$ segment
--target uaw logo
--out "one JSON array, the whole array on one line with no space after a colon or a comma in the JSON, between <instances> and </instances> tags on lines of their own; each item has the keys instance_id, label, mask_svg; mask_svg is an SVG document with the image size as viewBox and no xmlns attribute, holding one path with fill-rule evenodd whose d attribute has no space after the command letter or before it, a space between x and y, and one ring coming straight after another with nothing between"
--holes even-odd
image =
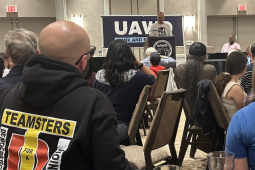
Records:
<instances>
[{"instance_id":1,"label":"uaw logo","mask_svg":"<svg viewBox=\"0 0 255 170\"><path fill-rule=\"evenodd\" d=\"M60 165L63 152L68 148L69 143L71 139L65 139L61 137L69 138L73 138L76 122L74 121L39 115L22 112L8 109L5 109L3 114L1 123L7 127L1 127L0 140L1 140L0 151L0 170L5 169L36 170L43 169L46 165L46 169L60 169ZM58 142L57 149L50 158L49 156L49 148L48 144L44 141L38 138L40 133L51 135L55 135L60 137ZM19 129L25 129L26 131L24 135L20 134L12 133L11 138L9 144L6 143L6 139L8 131L8 127L13 127ZM7 167L4 167L4 156L6 152L5 146L8 146Z\"/></svg>"},{"instance_id":2,"label":"uaw logo","mask_svg":"<svg viewBox=\"0 0 255 170\"><path fill-rule=\"evenodd\" d=\"M170 43L168 41L164 40L158 40L158 41L154 43L153 48L155 48L157 51L158 52L162 55L170 57L172 53L172 47Z\"/></svg>"}]
</instances>

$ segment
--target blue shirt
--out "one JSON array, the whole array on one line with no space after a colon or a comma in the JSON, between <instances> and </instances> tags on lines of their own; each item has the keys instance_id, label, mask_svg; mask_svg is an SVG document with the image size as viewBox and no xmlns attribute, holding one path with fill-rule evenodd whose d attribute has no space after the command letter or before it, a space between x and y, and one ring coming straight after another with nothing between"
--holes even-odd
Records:
<instances>
[{"instance_id":1,"label":"blue shirt","mask_svg":"<svg viewBox=\"0 0 255 170\"><path fill-rule=\"evenodd\" d=\"M225 150L229 152L233 152L235 154L234 158L247 158L251 170L255 170L255 128L254 124L255 120L255 102L254 102L249 105L236 112L232 118L229 126L227 131L226 144L226 148Z\"/></svg>"},{"instance_id":2,"label":"blue shirt","mask_svg":"<svg viewBox=\"0 0 255 170\"><path fill-rule=\"evenodd\" d=\"M0 79L0 89L10 87L19 83L20 81L21 83L22 74L24 66L25 65L14 65L11 69L9 73L4 77Z\"/></svg>"},{"instance_id":3,"label":"blue shirt","mask_svg":"<svg viewBox=\"0 0 255 170\"><path fill-rule=\"evenodd\" d=\"M176 65L176 61L175 59L171 57L163 56L163 58L161 58L161 60L159 64L159 65L163 66L167 69L171 67ZM140 62L142 63L148 68L150 68L151 67L150 58L149 56L145 58Z\"/></svg>"},{"instance_id":4,"label":"blue shirt","mask_svg":"<svg viewBox=\"0 0 255 170\"><path fill-rule=\"evenodd\" d=\"M132 70L129 71L127 77L129 77L126 82L120 85L112 86L105 80L104 76L104 70L99 70L95 78L94 82L93 87L101 91L107 95L112 103L113 107L115 110L117 114L118 123L129 122L131 119L134 110L139 98L139 94L141 93L144 86L148 85L152 85L155 81L155 80L154 76L145 74L142 71Z\"/></svg>"}]
</instances>

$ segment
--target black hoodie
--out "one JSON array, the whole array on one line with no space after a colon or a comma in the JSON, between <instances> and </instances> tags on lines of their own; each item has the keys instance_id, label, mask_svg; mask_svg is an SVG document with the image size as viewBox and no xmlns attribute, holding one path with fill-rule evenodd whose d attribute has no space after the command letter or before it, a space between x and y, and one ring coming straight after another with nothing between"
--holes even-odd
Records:
<instances>
[{"instance_id":1,"label":"black hoodie","mask_svg":"<svg viewBox=\"0 0 255 170\"><path fill-rule=\"evenodd\" d=\"M119 147L119 143L116 128L117 123L116 114L110 103L108 98L98 90L86 87L86 82L82 77L78 69L66 63L54 60L42 55L34 55L26 64L23 71L22 82L11 88L0 90L0 110L1 116L0 155L4 155L4 157L0 156L0 169L64 169L68 170L75 169L98 169L121 170L132 169L125 158L124 153Z\"/></svg>"}]
</instances>

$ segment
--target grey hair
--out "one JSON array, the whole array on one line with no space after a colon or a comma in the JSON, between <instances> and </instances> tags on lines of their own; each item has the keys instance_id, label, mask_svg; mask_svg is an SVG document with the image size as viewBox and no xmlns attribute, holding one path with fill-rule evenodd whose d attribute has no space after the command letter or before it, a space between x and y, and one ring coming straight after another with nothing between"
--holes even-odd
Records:
<instances>
[{"instance_id":1,"label":"grey hair","mask_svg":"<svg viewBox=\"0 0 255 170\"><path fill-rule=\"evenodd\" d=\"M25 64L32 55L36 54L36 50L38 49L38 38L36 34L32 32L22 28L15 28L14 30L8 31L8 32L4 37L5 44L6 50L12 60L12 62L16 65L20 65Z\"/></svg>"},{"instance_id":2,"label":"grey hair","mask_svg":"<svg viewBox=\"0 0 255 170\"><path fill-rule=\"evenodd\" d=\"M150 47L146 49L145 56L147 56L145 57L150 56L151 53L153 52L157 52L155 48L151 47Z\"/></svg>"}]
</instances>

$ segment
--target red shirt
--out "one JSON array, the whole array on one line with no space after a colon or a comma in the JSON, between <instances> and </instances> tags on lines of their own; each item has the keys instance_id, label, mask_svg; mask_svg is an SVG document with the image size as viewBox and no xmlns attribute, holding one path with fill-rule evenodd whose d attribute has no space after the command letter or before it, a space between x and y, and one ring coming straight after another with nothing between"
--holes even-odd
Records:
<instances>
[{"instance_id":1,"label":"red shirt","mask_svg":"<svg viewBox=\"0 0 255 170\"><path fill-rule=\"evenodd\" d=\"M152 65L150 68L150 69L155 75L157 78L157 74L159 70L165 70L165 67L164 66L156 65Z\"/></svg>"}]
</instances>

